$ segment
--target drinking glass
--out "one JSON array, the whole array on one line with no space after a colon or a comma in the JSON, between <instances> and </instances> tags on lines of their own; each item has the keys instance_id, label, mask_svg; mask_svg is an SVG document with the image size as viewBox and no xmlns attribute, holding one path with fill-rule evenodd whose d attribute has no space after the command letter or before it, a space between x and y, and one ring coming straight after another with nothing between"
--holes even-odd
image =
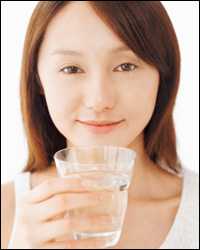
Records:
<instances>
[{"instance_id":1,"label":"drinking glass","mask_svg":"<svg viewBox=\"0 0 200 250\"><path fill-rule=\"evenodd\" d=\"M136 153L132 150L128 148L109 145L104 145L100 146L87 146L69 147L61 150L55 153L54 157L58 174L61 178L78 178L81 180L81 184L91 192L109 192L109 199L108 199L99 203L98 205L74 210L70 212L70 216L77 216L80 218L89 215L97 216L102 214L106 214L110 216L111 220L103 224L99 220L99 229L96 229L98 225L94 225L94 229L85 231L81 231L75 228L72 229L73 233L72 235L73 239L85 239L93 237L104 238L105 243L104 248L116 245L120 238L128 202L128 189L132 178Z\"/></svg>"}]
</instances>

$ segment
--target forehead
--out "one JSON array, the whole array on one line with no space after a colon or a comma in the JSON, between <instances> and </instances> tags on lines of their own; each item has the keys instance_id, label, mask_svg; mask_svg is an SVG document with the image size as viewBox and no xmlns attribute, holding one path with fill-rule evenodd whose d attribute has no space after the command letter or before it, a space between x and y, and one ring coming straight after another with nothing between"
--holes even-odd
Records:
<instances>
[{"instance_id":1,"label":"forehead","mask_svg":"<svg viewBox=\"0 0 200 250\"><path fill-rule=\"evenodd\" d=\"M102 20L94 11L87 1L74 1L64 7L57 14L48 25L45 35L42 47L47 51L50 52L57 50L60 48L70 48L74 49L78 48L86 53L94 53L96 52L101 53L114 50L113 48L121 47L128 48L120 39ZM125 49L122 50L125 51Z\"/></svg>"}]
</instances>

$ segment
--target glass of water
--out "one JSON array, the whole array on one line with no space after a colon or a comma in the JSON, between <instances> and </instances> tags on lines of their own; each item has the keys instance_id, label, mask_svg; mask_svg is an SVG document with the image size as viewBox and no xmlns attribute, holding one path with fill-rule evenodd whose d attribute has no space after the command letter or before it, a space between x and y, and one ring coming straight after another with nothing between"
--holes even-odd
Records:
<instances>
[{"instance_id":1,"label":"glass of water","mask_svg":"<svg viewBox=\"0 0 200 250\"><path fill-rule=\"evenodd\" d=\"M133 150L127 148L108 145L104 145L102 146L86 146L70 147L60 150L54 156L55 161L58 173L59 176L63 178L74 177L81 179L81 185L82 185L92 192L109 192L110 197L107 201L102 201L99 205L75 210L69 216L77 216L80 218L89 215L97 216L103 214L109 215L112 219L99 228L99 230L81 231L73 227L73 239L85 239L93 237L103 238L105 243L104 248L114 246L119 240L121 233L128 202L128 188L131 182L136 154Z\"/></svg>"}]
</instances>

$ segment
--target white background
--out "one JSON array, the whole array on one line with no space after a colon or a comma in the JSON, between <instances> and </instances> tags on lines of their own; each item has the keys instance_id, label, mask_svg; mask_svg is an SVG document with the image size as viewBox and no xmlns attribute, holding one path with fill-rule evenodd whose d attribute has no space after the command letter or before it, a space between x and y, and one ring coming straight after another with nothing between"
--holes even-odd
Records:
<instances>
[{"instance_id":1,"label":"white background","mask_svg":"<svg viewBox=\"0 0 200 250\"><path fill-rule=\"evenodd\" d=\"M27 151L26 140L24 136L23 128L20 111L19 88L19 81L21 61L24 38L29 19L34 7L38 1L2 1L1 29L2 34L1 53L1 136L1 169L2 173L1 178L1 183L9 180L13 178L17 172L21 170L27 157ZM174 113L176 129L178 141L178 151L181 159L185 166L193 171L198 172L199 160L199 78L199 32L199 3L196 1L162 1L167 10L175 28L178 38L180 46L182 58L181 81L180 87Z\"/></svg>"}]
</instances>

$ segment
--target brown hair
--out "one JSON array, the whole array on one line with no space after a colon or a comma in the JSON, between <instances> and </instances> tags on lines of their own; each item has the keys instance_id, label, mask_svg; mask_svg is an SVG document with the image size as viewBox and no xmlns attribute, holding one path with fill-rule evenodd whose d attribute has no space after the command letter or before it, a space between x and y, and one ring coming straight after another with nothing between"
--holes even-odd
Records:
<instances>
[{"instance_id":1,"label":"brown hair","mask_svg":"<svg viewBox=\"0 0 200 250\"><path fill-rule=\"evenodd\" d=\"M163 162L173 170L178 171L181 165L177 155L176 146L176 138L173 117L173 109L178 89L180 73L180 55L178 43L174 29L166 11L159 1L88 1L94 10L111 29L117 34L119 38L137 54L141 59L157 68L160 76L160 83L154 112L148 124L144 130L144 141L145 149L150 159L156 163ZM72 1L40 1L37 5L32 15L27 31L24 47L21 75L21 84L20 88L21 104L24 125L28 142L29 156L24 171L35 171L47 168L53 161L53 156L55 152L67 146L66 139L57 129L51 119L48 110L45 98L40 89L41 84L37 70L37 66L39 50L48 24L58 11Z\"/></svg>"}]
</instances>

